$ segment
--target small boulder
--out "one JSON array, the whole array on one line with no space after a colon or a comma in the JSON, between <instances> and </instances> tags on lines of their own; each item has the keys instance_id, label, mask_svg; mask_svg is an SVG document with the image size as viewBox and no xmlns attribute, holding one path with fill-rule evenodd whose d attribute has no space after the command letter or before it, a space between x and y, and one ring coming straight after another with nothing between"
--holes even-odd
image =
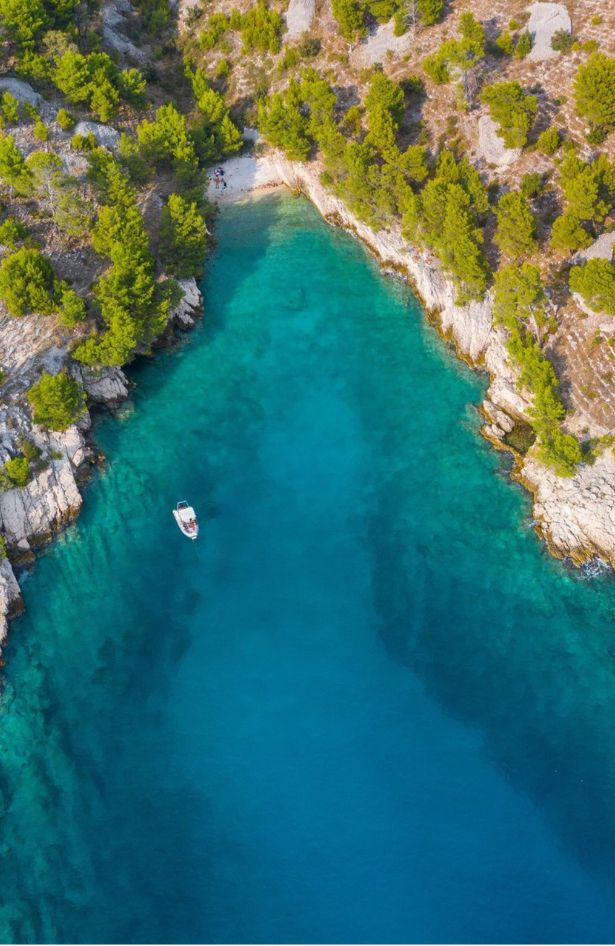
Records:
<instances>
[{"instance_id":1,"label":"small boulder","mask_svg":"<svg viewBox=\"0 0 615 946\"><path fill-rule=\"evenodd\" d=\"M575 261L579 262L594 259L602 259L611 260L615 247L615 231L601 234L589 247L579 252Z\"/></svg>"},{"instance_id":2,"label":"small boulder","mask_svg":"<svg viewBox=\"0 0 615 946\"><path fill-rule=\"evenodd\" d=\"M90 133L94 135L99 145L112 150L116 148L118 144L120 136L119 132L110 126L88 121L81 121L75 127L73 134L85 136L89 135Z\"/></svg>"},{"instance_id":3,"label":"small boulder","mask_svg":"<svg viewBox=\"0 0 615 946\"><path fill-rule=\"evenodd\" d=\"M520 157L521 149L511 149L506 147L498 132L497 125L489 115L483 115L478 121L478 138L477 153L486 163L500 167L504 167L513 163Z\"/></svg>"},{"instance_id":4,"label":"small boulder","mask_svg":"<svg viewBox=\"0 0 615 946\"><path fill-rule=\"evenodd\" d=\"M556 32L562 30L570 33L572 29L571 19L565 6L559 3L538 2L531 5L528 9L530 16L527 27L532 39L532 48L526 59L533 61L542 61L556 57L559 53L551 48L551 39Z\"/></svg>"},{"instance_id":5,"label":"small boulder","mask_svg":"<svg viewBox=\"0 0 615 946\"><path fill-rule=\"evenodd\" d=\"M379 25L371 35L354 49L351 55L351 62L353 66L361 66L366 67L385 62L388 52L399 58L407 54L410 50L412 43L412 37L408 31L401 36L394 36L394 23L392 19L388 24Z\"/></svg>"},{"instance_id":6,"label":"small boulder","mask_svg":"<svg viewBox=\"0 0 615 946\"><path fill-rule=\"evenodd\" d=\"M287 35L289 39L296 39L311 28L315 13L315 0L291 0L286 13Z\"/></svg>"}]
</instances>

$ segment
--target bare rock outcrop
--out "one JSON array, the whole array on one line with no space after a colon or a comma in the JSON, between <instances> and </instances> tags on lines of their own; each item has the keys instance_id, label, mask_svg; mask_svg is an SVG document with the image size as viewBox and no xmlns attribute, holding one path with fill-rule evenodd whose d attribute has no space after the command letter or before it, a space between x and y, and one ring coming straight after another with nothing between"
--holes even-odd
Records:
<instances>
[{"instance_id":1,"label":"bare rock outcrop","mask_svg":"<svg viewBox=\"0 0 615 946\"><path fill-rule=\"evenodd\" d=\"M296 39L311 28L314 18L316 5L314 0L290 0L286 14L287 33L287 37L291 39Z\"/></svg>"},{"instance_id":2,"label":"bare rock outcrop","mask_svg":"<svg viewBox=\"0 0 615 946\"><path fill-rule=\"evenodd\" d=\"M4 558L0 560L0 650L6 638L8 627L8 620L23 611L23 601L20 589L9 560Z\"/></svg>"},{"instance_id":3,"label":"bare rock outcrop","mask_svg":"<svg viewBox=\"0 0 615 946\"><path fill-rule=\"evenodd\" d=\"M110 126L90 121L80 121L76 126L73 133L85 136L93 134L98 144L111 150L115 149L119 142L120 134L116 129Z\"/></svg>"},{"instance_id":4,"label":"bare rock outcrop","mask_svg":"<svg viewBox=\"0 0 615 946\"><path fill-rule=\"evenodd\" d=\"M144 64L147 59L145 51L137 47L127 37L124 32L127 24L126 17L134 14L134 9L128 0L111 0L102 7L102 34L104 43L113 51L129 58L140 64Z\"/></svg>"},{"instance_id":5,"label":"bare rock outcrop","mask_svg":"<svg viewBox=\"0 0 615 946\"><path fill-rule=\"evenodd\" d=\"M181 328L187 329L193 327L196 321L203 311L203 304L202 295L194 278L182 278L177 281L183 293L183 297L171 313L171 320Z\"/></svg>"},{"instance_id":6,"label":"bare rock outcrop","mask_svg":"<svg viewBox=\"0 0 615 946\"><path fill-rule=\"evenodd\" d=\"M527 58L531 61L542 61L556 57L559 53L551 48L551 42L553 35L560 30L571 32L571 20L565 5L560 3L538 2L531 5L528 9L530 15L527 28L532 40L532 48Z\"/></svg>"},{"instance_id":7,"label":"bare rock outcrop","mask_svg":"<svg viewBox=\"0 0 615 946\"><path fill-rule=\"evenodd\" d=\"M499 167L506 167L518 160L521 154L521 149L515 149L507 148L498 132L496 124L489 115L482 115L478 123L478 133L477 156L483 159L487 164Z\"/></svg>"},{"instance_id":8,"label":"bare rock outcrop","mask_svg":"<svg viewBox=\"0 0 615 946\"><path fill-rule=\"evenodd\" d=\"M350 58L352 66L365 68L376 64L385 62L388 53L394 54L395 58L401 58L409 52L413 41L411 34L407 32L401 36L395 36L394 29L394 22L392 21L386 24L378 25L374 31L352 51Z\"/></svg>"}]
</instances>

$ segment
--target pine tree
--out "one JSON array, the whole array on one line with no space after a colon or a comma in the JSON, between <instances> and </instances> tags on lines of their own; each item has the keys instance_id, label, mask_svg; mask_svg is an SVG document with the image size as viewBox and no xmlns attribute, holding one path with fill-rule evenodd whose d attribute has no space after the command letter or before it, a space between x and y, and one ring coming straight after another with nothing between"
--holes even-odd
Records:
<instances>
[{"instance_id":1,"label":"pine tree","mask_svg":"<svg viewBox=\"0 0 615 946\"><path fill-rule=\"evenodd\" d=\"M498 223L494 240L504 255L514 259L531 254L537 249L536 232L536 222L528 203L521 193L514 190L503 195L498 202L496 213Z\"/></svg>"},{"instance_id":2,"label":"pine tree","mask_svg":"<svg viewBox=\"0 0 615 946\"><path fill-rule=\"evenodd\" d=\"M596 52L591 55L587 61L579 67L574 83L574 89L577 110L580 116L587 119L591 124L609 129L615 126L615 57L610 57Z\"/></svg>"},{"instance_id":3,"label":"pine tree","mask_svg":"<svg viewBox=\"0 0 615 946\"><path fill-rule=\"evenodd\" d=\"M195 202L188 202L178 194L171 194L166 205L163 209L160 230L160 248L162 257L169 272L179 277L199 276L202 271L207 241L206 225Z\"/></svg>"},{"instance_id":4,"label":"pine tree","mask_svg":"<svg viewBox=\"0 0 615 946\"><path fill-rule=\"evenodd\" d=\"M610 260L602 259L591 259L585 263L571 268L569 279L569 286L572 291L580 294L590 309L610 315L615 315L615 265Z\"/></svg>"}]
</instances>

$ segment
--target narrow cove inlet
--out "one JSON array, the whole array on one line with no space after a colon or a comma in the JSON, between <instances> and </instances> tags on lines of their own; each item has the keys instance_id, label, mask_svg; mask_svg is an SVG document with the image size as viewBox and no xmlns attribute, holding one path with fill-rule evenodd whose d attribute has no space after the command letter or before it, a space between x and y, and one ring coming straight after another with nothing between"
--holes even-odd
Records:
<instances>
[{"instance_id":1,"label":"narrow cove inlet","mask_svg":"<svg viewBox=\"0 0 615 946\"><path fill-rule=\"evenodd\" d=\"M358 243L324 224L307 202L280 194L222 211L204 281L205 319L178 347L134 368L135 395L119 417L100 419L95 437L109 460L89 485L81 519L43 554L23 586L28 612L11 627L1 698L0 938L4 942L610 942L615 935L615 584L611 577L586 581L547 556L528 525L529 501L508 479L500 458L478 435L482 381L457 361L425 323L419 303L399 280L383 276ZM180 535L170 511L184 497L196 507L201 532L194 544Z\"/></svg>"}]
</instances>

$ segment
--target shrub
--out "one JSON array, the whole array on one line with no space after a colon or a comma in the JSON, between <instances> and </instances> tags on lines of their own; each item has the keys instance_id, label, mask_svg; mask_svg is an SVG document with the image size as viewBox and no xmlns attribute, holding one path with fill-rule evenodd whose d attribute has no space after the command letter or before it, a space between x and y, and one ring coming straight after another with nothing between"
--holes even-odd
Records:
<instances>
[{"instance_id":1,"label":"shrub","mask_svg":"<svg viewBox=\"0 0 615 946\"><path fill-rule=\"evenodd\" d=\"M584 227L578 217L570 212L565 212L554 220L550 238L550 244L553 249L561 251L573 251L587 247L592 244L592 239L588 232Z\"/></svg>"},{"instance_id":2,"label":"shrub","mask_svg":"<svg viewBox=\"0 0 615 946\"><path fill-rule=\"evenodd\" d=\"M571 268L569 278L569 284L571 291L580 294L590 309L611 315L615 315L615 266L611 261L604 259L592 259L583 264Z\"/></svg>"},{"instance_id":3,"label":"shrub","mask_svg":"<svg viewBox=\"0 0 615 946\"><path fill-rule=\"evenodd\" d=\"M75 134L71 139L71 147L75 150L85 152L93 151L98 145L96 137L93 132L89 132L87 135L79 134Z\"/></svg>"},{"instance_id":4,"label":"shrub","mask_svg":"<svg viewBox=\"0 0 615 946\"><path fill-rule=\"evenodd\" d=\"M517 259L522 256L529 255L538 247L535 236L536 228L536 222L525 197L519 192L511 191L500 198L496 210L496 214L498 223L494 240L504 255Z\"/></svg>"},{"instance_id":5,"label":"shrub","mask_svg":"<svg viewBox=\"0 0 615 946\"><path fill-rule=\"evenodd\" d=\"M240 30L242 38L244 52L256 50L262 53L268 52L273 54L278 53L280 49L283 20L280 14L275 10L270 10L267 6L265 0L257 0L257 3L241 16Z\"/></svg>"},{"instance_id":6,"label":"shrub","mask_svg":"<svg viewBox=\"0 0 615 946\"><path fill-rule=\"evenodd\" d=\"M537 101L535 96L526 94L518 82L504 82L493 84L485 88L480 95L481 101L488 105L492 119L500 126L498 133L508 148L519 148L525 145L530 127L537 110Z\"/></svg>"},{"instance_id":7,"label":"shrub","mask_svg":"<svg viewBox=\"0 0 615 946\"><path fill-rule=\"evenodd\" d=\"M560 133L558 129L552 126L541 133L538 138L536 144L537 149L544 154L549 156L555 154L560 145Z\"/></svg>"},{"instance_id":8,"label":"shrub","mask_svg":"<svg viewBox=\"0 0 615 946\"><path fill-rule=\"evenodd\" d=\"M75 292L71 289L65 288L61 294L60 305L60 323L66 327L73 327L78 323L85 319L87 312L85 301Z\"/></svg>"},{"instance_id":9,"label":"shrub","mask_svg":"<svg viewBox=\"0 0 615 946\"><path fill-rule=\"evenodd\" d=\"M33 417L34 423L55 431L60 431L64 430L74 423L85 413L86 407L83 389L65 370L54 376L45 371L27 393L28 400L33 410Z\"/></svg>"},{"instance_id":10,"label":"shrub","mask_svg":"<svg viewBox=\"0 0 615 946\"><path fill-rule=\"evenodd\" d=\"M3 91L0 101L0 114L6 124L19 124L19 102L9 91Z\"/></svg>"},{"instance_id":11,"label":"shrub","mask_svg":"<svg viewBox=\"0 0 615 946\"><path fill-rule=\"evenodd\" d=\"M11 485L18 488L22 488L27 485L29 478L29 463L26 457L16 457L6 461L4 465L4 471Z\"/></svg>"},{"instance_id":12,"label":"shrub","mask_svg":"<svg viewBox=\"0 0 615 946\"><path fill-rule=\"evenodd\" d=\"M70 131L75 126L75 120L71 113L64 108L59 108L56 119L60 129L66 132Z\"/></svg>"},{"instance_id":13,"label":"shrub","mask_svg":"<svg viewBox=\"0 0 615 946\"><path fill-rule=\"evenodd\" d=\"M542 192L544 185L543 175L538 172L528 172L522 177L520 189L523 196L529 199L536 197Z\"/></svg>"},{"instance_id":14,"label":"shrub","mask_svg":"<svg viewBox=\"0 0 615 946\"><path fill-rule=\"evenodd\" d=\"M0 223L0 244L15 250L17 246L27 235L29 231L25 225L10 215Z\"/></svg>"},{"instance_id":15,"label":"shrub","mask_svg":"<svg viewBox=\"0 0 615 946\"><path fill-rule=\"evenodd\" d=\"M426 26L434 24L440 19L444 5L444 0L417 0L417 12L422 23Z\"/></svg>"},{"instance_id":16,"label":"shrub","mask_svg":"<svg viewBox=\"0 0 615 946\"><path fill-rule=\"evenodd\" d=\"M22 316L29 312L52 313L57 307L55 296L55 274L49 259L36 249L21 248L3 259L0 265L0 297L5 303L11 315Z\"/></svg>"},{"instance_id":17,"label":"shrub","mask_svg":"<svg viewBox=\"0 0 615 946\"><path fill-rule=\"evenodd\" d=\"M333 15L338 24L342 37L350 42L355 40L364 30L364 23L365 9L363 4L358 0L332 0L332 9Z\"/></svg>"},{"instance_id":18,"label":"shrub","mask_svg":"<svg viewBox=\"0 0 615 946\"><path fill-rule=\"evenodd\" d=\"M49 137L49 131L47 127L43 121L39 119L34 126L33 133L36 139L41 142L46 142Z\"/></svg>"},{"instance_id":19,"label":"shrub","mask_svg":"<svg viewBox=\"0 0 615 946\"><path fill-rule=\"evenodd\" d=\"M532 48L532 42L530 34L526 29L518 38L514 50L514 56L518 58L524 58L528 55Z\"/></svg>"},{"instance_id":20,"label":"shrub","mask_svg":"<svg viewBox=\"0 0 615 946\"><path fill-rule=\"evenodd\" d=\"M513 38L511 34L508 30L504 30L495 40L495 45L500 52L505 55L512 55L515 47Z\"/></svg>"},{"instance_id":21,"label":"shrub","mask_svg":"<svg viewBox=\"0 0 615 946\"><path fill-rule=\"evenodd\" d=\"M603 126L608 129L615 125L615 58L598 53L593 53L587 62L579 67L574 82L575 97L578 114L589 121L592 125Z\"/></svg>"},{"instance_id":22,"label":"shrub","mask_svg":"<svg viewBox=\"0 0 615 946\"><path fill-rule=\"evenodd\" d=\"M561 52L568 52L572 47L574 43L574 38L570 32L561 28L554 33L551 39L551 47L554 51Z\"/></svg>"},{"instance_id":23,"label":"shrub","mask_svg":"<svg viewBox=\"0 0 615 946\"><path fill-rule=\"evenodd\" d=\"M13 137L0 133L0 179L9 186L10 190L16 189L19 193L28 193L31 185L31 177L21 152L15 145Z\"/></svg>"}]
</instances>

